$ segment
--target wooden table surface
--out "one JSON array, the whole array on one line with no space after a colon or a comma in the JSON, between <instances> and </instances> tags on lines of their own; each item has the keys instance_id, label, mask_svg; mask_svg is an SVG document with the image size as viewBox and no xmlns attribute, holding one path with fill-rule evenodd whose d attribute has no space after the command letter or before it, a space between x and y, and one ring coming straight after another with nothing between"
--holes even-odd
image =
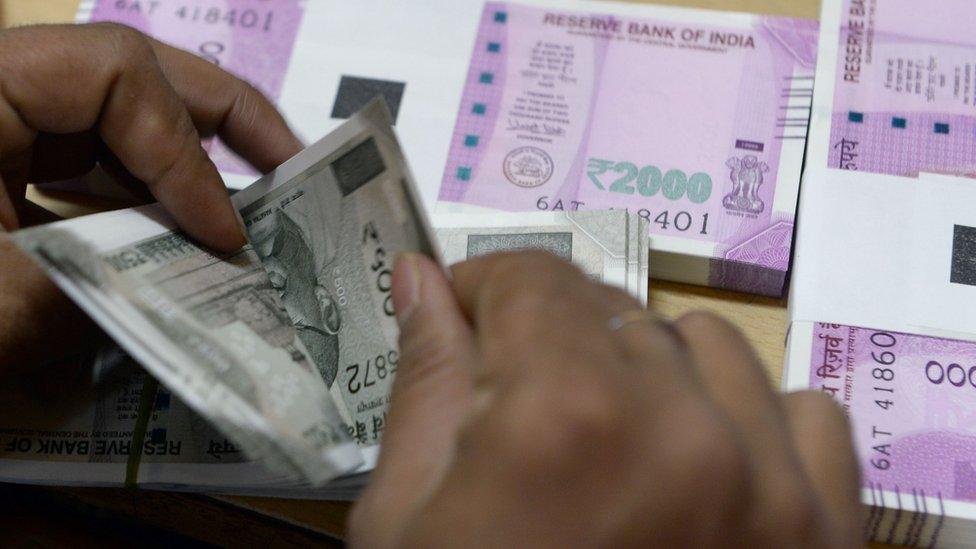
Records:
<instances>
[{"instance_id":1,"label":"wooden table surface","mask_svg":"<svg viewBox=\"0 0 976 549\"><path fill-rule=\"evenodd\" d=\"M244 531L255 542L301 543L317 539L291 529L286 525L299 525L313 531L341 538L348 506L342 503L235 497L217 498L137 491L86 489L77 490L46 489L40 498L45 499L50 493L59 501L113 511L162 529L179 532L192 538L219 543L224 533L241 535ZM770 375L771 382L778 387L782 371L787 319L785 299L770 299L685 285L653 281L650 296L651 308L671 319L691 310L709 310L728 318L740 328L758 351ZM7 27L27 24L71 22L79 0L0 0L0 26ZM670 4L812 18L819 16L819 0L669 0ZM30 189L31 200L63 216L75 216L121 206L113 202ZM208 517L220 512L226 516L225 528L207 529L192 517L207 516L206 524L214 524ZM159 506L172 513L157 512Z\"/></svg>"}]
</instances>

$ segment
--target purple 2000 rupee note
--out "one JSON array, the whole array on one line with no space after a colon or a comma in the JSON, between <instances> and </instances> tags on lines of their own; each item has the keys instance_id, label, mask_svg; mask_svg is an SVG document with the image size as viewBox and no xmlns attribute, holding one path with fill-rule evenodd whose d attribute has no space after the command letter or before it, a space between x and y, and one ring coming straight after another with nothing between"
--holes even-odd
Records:
<instances>
[{"instance_id":1,"label":"purple 2000 rupee note","mask_svg":"<svg viewBox=\"0 0 976 549\"><path fill-rule=\"evenodd\" d=\"M79 11L79 20L85 22L111 21L125 24L167 43L198 55L232 73L258 88L272 101L276 101L280 92L302 16L304 0L88 0ZM208 146L210 155L221 171L251 175L255 172L218 140L212 140Z\"/></svg>"},{"instance_id":2,"label":"purple 2000 rupee note","mask_svg":"<svg viewBox=\"0 0 976 549\"><path fill-rule=\"evenodd\" d=\"M658 20L577 12L491 1L484 8L439 196L442 201L506 210L627 209L649 219L651 235L696 242L696 250L712 245L713 274L734 278L739 274L731 264L768 267L781 279L789 261L795 203L788 198L777 203L778 185L796 187L809 110L818 31L816 22L783 18L736 18L715 12L692 12L682 21L671 15ZM795 147L786 159L785 147Z\"/></svg>"},{"instance_id":3,"label":"purple 2000 rupee note","mask_svg":"<svg viewBox=\"0 0 976 549\"><path fill-rule=\"evenodd\" d=\"M840 31L830 137L829 167L834 168L913 177L923 171L976 177L976 36L973 32L976 4L970 0L941 0L924 5L912 0L834 0L841 10ZM920 10L937 10L938 16L919 17Z\"/></svg>"},{"instance_id":4,"label":"purple 2000 rupee note","mask_svg":"<svg viewBox=\"0 0 976 549\"><path fill-rule=\"evenodd\" d=\"M915 509L920 497L936 498L943 506L952 501L976 503L976 343L839 325L819 323L814 326L809 387L831 394L851 418L855 445L859 456L864 487L883 495L885 491L915 498ZM902 506L900 501L876 501L877 506Z\"/></svg>"}]
</instances>

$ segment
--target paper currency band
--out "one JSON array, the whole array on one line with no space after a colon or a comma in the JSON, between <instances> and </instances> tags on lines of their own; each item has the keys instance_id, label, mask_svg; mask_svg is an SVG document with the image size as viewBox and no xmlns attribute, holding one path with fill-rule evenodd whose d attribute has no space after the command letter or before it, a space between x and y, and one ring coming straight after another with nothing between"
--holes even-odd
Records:
<instances>
[{"instance_id":1,"label":"paper currency band","mask_svg":"<svg viewBox=\"0 0 976 549\"><path fill-rule=\"evenodd\" d=\"M144 377L136 420L133 431L129 455L127 459L124 486L128 488L136 488L138 481L138 474L143 452L143 448L149 420L150 420L158 389L159 383L150 373L144 371Z\"/></svg>"}]
</instances>

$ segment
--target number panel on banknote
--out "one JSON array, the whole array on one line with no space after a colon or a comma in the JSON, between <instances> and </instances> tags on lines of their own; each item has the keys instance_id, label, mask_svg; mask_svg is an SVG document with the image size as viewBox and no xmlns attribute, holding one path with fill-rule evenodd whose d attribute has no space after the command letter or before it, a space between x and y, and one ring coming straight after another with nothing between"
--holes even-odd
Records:
<instances>
[{"instance_id":1,"label":"number panel on banknote","mask_svg":"<svg viewBox=\"0 0 976 549\"><path fill-rule=\"evenodd\" d=\"M976 502L976 343L831 324L815 324L813 335L809 386L832 395L851 417L865 487L909 494L921 493L947 500Z\"/></svg>"}]
</instances>

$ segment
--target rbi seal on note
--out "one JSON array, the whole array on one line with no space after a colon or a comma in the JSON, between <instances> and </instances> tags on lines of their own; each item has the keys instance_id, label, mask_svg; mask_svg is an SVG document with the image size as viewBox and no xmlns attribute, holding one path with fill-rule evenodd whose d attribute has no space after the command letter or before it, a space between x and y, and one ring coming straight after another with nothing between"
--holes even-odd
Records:
<instances>
[{"instance_id":1,"label":"rbi seal on note","mask_svg":"<svg viewBox=\"0 0 976 549\"><path fill-rule=\"evenodd\" d=\"M503 171L507 179L516 186L524 188L533 188L545 184L550 178L553 172L553 162L550 156L544 151L535 147L520 147L511 151L505 158L503 162Z\"/></svg>"}]
</instances>

